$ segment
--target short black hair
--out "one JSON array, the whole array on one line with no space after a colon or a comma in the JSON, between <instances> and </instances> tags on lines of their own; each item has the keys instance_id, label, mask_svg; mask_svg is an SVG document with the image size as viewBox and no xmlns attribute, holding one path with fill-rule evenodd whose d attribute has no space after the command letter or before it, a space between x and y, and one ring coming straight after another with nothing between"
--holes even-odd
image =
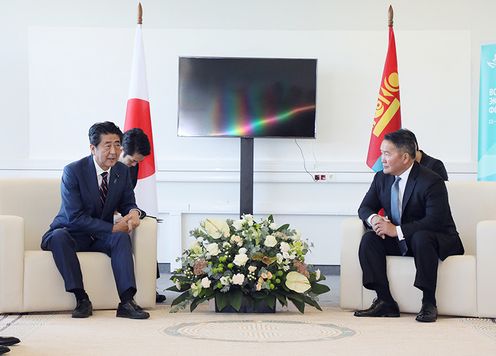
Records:
<instances>
[{"instance_id":1,"label":"short black hair","mask_svg":"<svg viewBox=\"0 0 496 356\"><path fill-rule=\"evenodd\" d=\"M147 136L142 129L137 128L133 128L125 132L123 136L122 145L123 150L125 155L133 155L136 153L140 154L144 156L148 156L151 152L151 148L149 140Z\"/></svg>"},{"instance_id":2,"label":"short black hair","mask_svg":"<svg viewBox=\"0 0 496 356\"><path fill-rule=\"evenodd\" d=\"M411 131L407 129L402 129L402 130L411 135L414 141L416 146L416 150L419 150L419 147L418 142L414 133Z\"/></svg>"},{"instance_id":3,"label":"short black hair","mask_svg":"<svg viewBox=\"0 0 496 356\"><path fill-rule=\"evenodd\" d=\"M121 130L112 122L106 121L104 122L96 123L91 126L88 133L90 144L95 145L93 146L98 146L101 141L101 136L105 134L114 134L118 135L121 142L123 138L123 134Z\"/></svg>"},{"instance_id":4,"label":"short black hair","mask_svg":"<svg viewBox=\"0 0 496 356\"><path fill-rule=\"evenodd\" d=\"M389 133L384 136L384 140L387 140L391 142L400 150L409 154L413 160L416 156L416 147L415 141L410 130L400 129L399 130Z\"/></svg>"}]
</instances>

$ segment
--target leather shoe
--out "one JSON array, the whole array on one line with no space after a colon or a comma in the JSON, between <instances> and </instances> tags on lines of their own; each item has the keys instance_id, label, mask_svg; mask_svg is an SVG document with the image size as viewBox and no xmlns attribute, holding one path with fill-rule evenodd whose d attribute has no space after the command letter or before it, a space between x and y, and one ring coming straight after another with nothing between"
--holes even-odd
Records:
<instances>
[{"instance_id":1,"label":"leather shoe","mask_svg":"<svg viewBox=\"0 0 496 356\"><path fill-rule=\"evenodd\" d=\"M5 346L11 346L16 344L20 342L20 341L18 338L14 337L4 337L0 336L0 345Z\"/></svg>"},{"instance_id":2,"label":"leather shoe","mask_svg":"<svg viewBox=\"0 0 496 356\"><path fill-rule=\"evenodd\" d=\"M92 304L90 300L88 299L83 299L79 301L78 301L76 307L72 313L72 318L86 318L92 315Z\"/></svg>"},{"instance_id":3,"label":"leather shoe","mask_svg":"<svg viewBox=\"0 0 496 356\"><path fill-rule=\"evenodd\" d=\"M157 291L156 293L156 303L161 303L165 302L166 298L166 296L158 293Z\"/></svg>"},{"instance_id":4,"label":"leather shoe","mask_svg":"<svg viewBox=\"0 0 496 356\"><path fill-rule=\"evenodd\" d=\"M3 354L8 352L11 350L6 346L0 345L0 354Z\"/></svg>"},{"instance_id":5,"label":"leather shoe","mask_svg":"<svg viewBox=\"0 0 496 356\"><path fill-rule=\"evenodd\" d=\"M380 299L376 298L368 309L355 311L354 316L359 317L399 317L400 313L399 308L396 302L388 303Z\"/></svg>"},{"instance_id":6,"label":"leather shoe","mask_svg":"<svg viewBox=\"0 0 496 356\"><path fill-rule=\"evenodd\" d=\"M119 303L118 308L116 314L117 317L129 318L132 319L148 319L150 315L149 313L145 311L133 300L132 300L125 303Z\"/></svg>"},{"instance_id":7,"label":"leather shoe","mask_svg":"<svg viewBox=\"0 0 496 356\"><path fill-rule=\"evenodd\" d=\"M416 315L416 320L420 322L435 322L437 319L437 315L438 315L437 311L437 307L435 306L431 303L423 303L420 312Z\"/></svg>"}]
</instances>

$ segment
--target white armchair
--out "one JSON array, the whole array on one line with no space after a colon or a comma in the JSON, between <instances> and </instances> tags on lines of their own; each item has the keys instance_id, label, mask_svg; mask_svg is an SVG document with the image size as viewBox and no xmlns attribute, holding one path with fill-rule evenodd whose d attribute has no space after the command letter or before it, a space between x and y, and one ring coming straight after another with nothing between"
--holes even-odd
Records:
<instances>
[{"instance_id":1,"label":"white armchair","mask_svg":"<svg viewBox=\"0 0 496 356\"><path fill-rule=\"evenodd\" d=\"M436 295L439 313L445 315L488 317L496 317L496 182L447 182L451 210L459 233L465 248L465 256L451 256L439 263L437 288ZM342 244L341 257L341 278L340 303L342 308L360 309L369 307L376 293L362 287L362 273L358 258L358 249L361 238L365 230L362 222L357 218L344 220L341 233ZM420 310L422 294L413 284L416 269L412 257L387 256L387 268L391 291L402 312L416 313Z\"/></svg>"},{"instance_id":2,"label":"white armchair","mask_svg":"<svg viewBox=\"0 0 496 356\"><path fill-rule=\"evenodd\" d=\"M40 250L41 238L60 208L60 179L0 179L0 313L72 310L75 306L75 297L70 293L65 292L63 280L55 265L51 252ZM145 218L132 236L137 288L136 302L145 308L155 306L156 276L156 246L157 224L155 219ZM115 309L119 302L109 257L103 253L93 252L80 252L78 255L81 265L85 287L92 301L94 309Z\"/></svg>"}]
</instances>

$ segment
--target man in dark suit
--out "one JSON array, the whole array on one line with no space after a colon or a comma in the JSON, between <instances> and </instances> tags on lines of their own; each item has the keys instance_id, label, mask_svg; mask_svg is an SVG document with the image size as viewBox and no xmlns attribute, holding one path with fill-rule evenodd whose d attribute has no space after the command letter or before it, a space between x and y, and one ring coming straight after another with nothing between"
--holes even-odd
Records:
<instances>
[{"instance_id":1,"label":"man in dark suit","mask_svg":"<svg viewBox=\"0 0 496 356\"><path fill-rule=\"evenodd\" d=\"M20 342L20 341L18 338L14 337L4 337L0 336L0 354L2 354L6 353L10 351L10 348L7 346L11 346L16 344Z\"/></svg>"},{"instance_id":2,"label":"man in dark suit","mask_svg":"<svg viewBox=\"0 0 496 356\"><path fill-rule=\"evenodd\" d=\"M421 165L426 167L430 169L439 175L443 180L448 181L448 176L447 171L442 161L426 154L426 153L419 149L418 142L415 135L412 131L404 129L404 131L412 136L416 146L416 155L415 160Z\"/></svg>"},{"instance_id":3,"label":"man in dark suit","mask_svg":"<svg viewBox=\"0 0 496 356\"><path fill-rule=\"evenodd\" d=\"M381 145L383 171L376 173L373 181L358 210L359 216L370 230L363 235L359 249L359 258L363 273L363 284L365 288L377 291L377 297L368 309L355 311L355 317L398 317L400 313L398 306L390 292L386 271L386 255L402 255L413 256L417 270L414 286L423 291L422 307L415 320L422 322L432 322L437 320L437 309L435 296L437 277L438 259L445 260L448 256L463 254L464 250L450 211L447 190L442 178L429 169L422 166L415 161L416 145L410 134L403 129L386 135ZM376 214L382 207L385 211L385 218Z\"/></svg>"},{"instance_id":4,"label":"man in dark suit","mask_svg":"<svg viewBox=\"0 0 496 356\"><path fill-rule=\"evenodd\" d=\"M151 147L147 135L139 128L134 128L125 132L123 136L122 147L122 152L118 160L129 167L133 188L137 186L139 167L139 163L143 161L151 152ZM166 299L165 295L159 294L156 290L156 303L163 303ZM156 279L161 278L157 261L157 266Z\"/></svg>"},{"instance_id":5,"label":"man in dark suit","mask_svg":"<svg viewBox=\"0 0 496 356\"><path fill-rule=\"evenodd\" d=\"M139 225L141 219L147 215L137 208L128 168L117 160L121 151L122 131L112 122L95 123L89 130L89 136L91 155L65 166L61 186L61 209L42 238L41 249L52 251L56 265L64 280L66 290L75 294L77 305L71 316L75 318L84 318L92 315L92 304L84 288L80 265L76 252L83 251L93 251L102 252L110 256L112 268L119 296L121 300L118 306L116 316L137 319L146 319L150 316L133 299L136 289L130 232ZM116 210L124 217L114 225L113 219Z\"/></svg>"}]
</instances>

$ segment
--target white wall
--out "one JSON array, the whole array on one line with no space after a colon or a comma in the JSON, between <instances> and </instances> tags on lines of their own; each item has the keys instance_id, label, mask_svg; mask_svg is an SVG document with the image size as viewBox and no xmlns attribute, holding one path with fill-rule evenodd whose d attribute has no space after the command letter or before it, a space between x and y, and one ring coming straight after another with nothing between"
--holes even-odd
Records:
<instances>
[{"instance_id":1,"label":"white wall","mask_svg":"<svg viewBox=\"0 0 496 356\"><path fill-rule=\"evenodd\" d=\"M202 217L211 215L236 216L239 202L239 139L182 138L176 137L177 83L177 56L198 55L318 58L317 140L299 140L308 171L328 173L327 183L314 183L303 169L303 160L294 140L255 139L255 186L254 209L257 214L275 213L277 222L290 222L316 244L309 261L321 264L339 264L339 223L354 213L373 175L364 163L387 45L387 7L391 2L395 10L395 30L398 56L403 126L415 131L423 150L445 161L451 179L475 179L477 155L478 65L480 44L496 41L492 16L496 9L495 1L384 1L376 0L348 2L331 0L299 1L177 1L142 0L144 8L144 37L159 183L159 210L164 220L159 233L159 262L172 262L186 244L188 233ZM89 153L86 131L96 121L111 120L123 126L134 38L136 2L128 0L96 1L12 1L0 0L0 124L2 128L0 176L60 176L62 167L67 163Z\"/></svg>"}]
</instances>

